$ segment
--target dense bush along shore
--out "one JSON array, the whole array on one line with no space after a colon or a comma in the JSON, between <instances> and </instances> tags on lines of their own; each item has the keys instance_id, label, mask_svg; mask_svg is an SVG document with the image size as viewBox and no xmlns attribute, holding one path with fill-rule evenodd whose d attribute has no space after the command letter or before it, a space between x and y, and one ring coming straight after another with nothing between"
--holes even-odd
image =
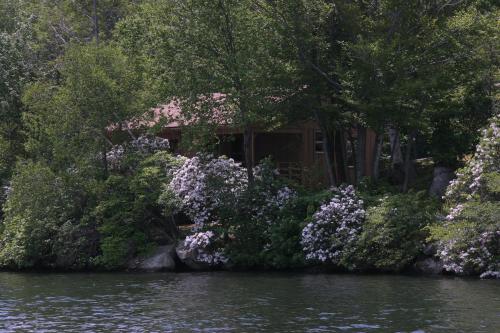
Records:
<instances>
[{"instance_id":1,"label":"dense bush along shore","mask_svg":"<svg viewBox=\"0 0 500 333\"><path fill-rule=\"evenodd\" d=\"M187 269L300 269L325 266L337 270L359 272L401 272L409 270L437 274L478 275L484 278L499 276L499 216L500 118L494 117L484 130L475 154L457 174L457 178L449 184L443 203L424 192L392 193L362 183L356 190L352 185L312 192L287 182L266 159L254 169L254 181L249 183L245 169L231 158L203 155L191 157L173 156L167 152L168 142L162 138L140 137L126 145L115 146L108 154L111 174L103 186L100 201L92 211L77 211L82 189L73 178L63 179L41 164L28 163L16 174L6 194L0 253L0 262L5 268L108 269L172 270L176 268ZM192 228L180 232L177 223L181 215L193 224Z\"/></svg>"},{"instance_id":2,"label":"dense bush along shore","mask_svg":"<svg viewBox=\"0 0 500 333\"><path fill-rule=\"evenodd\" d=\"M167 270L286 270L449 274L485 278L500 278L500 95L498 1L306 0L269 1L261 0L138 0L132 1L0 0L0 269L5 270L146 271Z\"/></svg>"}]
</instances>

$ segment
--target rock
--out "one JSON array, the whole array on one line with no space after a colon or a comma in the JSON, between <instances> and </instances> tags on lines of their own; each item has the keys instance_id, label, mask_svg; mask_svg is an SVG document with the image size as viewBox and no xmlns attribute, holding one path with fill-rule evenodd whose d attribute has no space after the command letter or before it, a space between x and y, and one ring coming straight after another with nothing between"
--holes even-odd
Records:
<instances>
[{"instance_id":1,"label":"rock","mask_svg":"<svg viewBox=\"0 0 500 333\"><path fill-rule=\"evenodd\" d=\"M435 258L428 257L428 258L423 259L419 260L414 264L414 268L416 272L424 274L428 274L433 275L441 274L443 270L443 265L442 261Z\"/></svg>"},{"instance_id":2,"label":"rock","mask_svg":"<svg viewBox=\"0 0 500 333\"><path fill-rule=\"evenodd\" d=\"M437 244L435 243L428 243L430 244L426 244L423 250L423 254L430 257L436 255L437 253Z\"/></svg>"},{"instance_id":3,"label":"rock","mask_svg":"<svg viewBox=\"0 0 500 333\"><path fill-rule=\"evenodd\" d=\"M197 260L198 255L197 251L187 249L182 242L175 248L178 259L189 268L193 270L207 270L211 267L208 263Z\"/></svg>"},{"instance_id":4,"label":"rock","mask_svg":"<svg viewBox=\"0 0 500 333\"><path fill-rule=\"evenodd\" d=\"M451 180L454 178L454 173L451 168L443 167L434 167L433 180L431 186L429 190L430 195L436 196L440 198L444 195L446 189Z\"/></svg>"},{"instance_id":5,"label":"rock","mask_svg":"<svg viewBox=\"0 0 500 333\"><path fill-rule=\"evenodd\" d=\"M174 245L158 246L154 253L147 257L143 258L136 258L131 261L128 266L129 269L132 270L148 272L169 271L175 270L176 265L175 262L175 249Z\"/></svg>"}]
</instances>

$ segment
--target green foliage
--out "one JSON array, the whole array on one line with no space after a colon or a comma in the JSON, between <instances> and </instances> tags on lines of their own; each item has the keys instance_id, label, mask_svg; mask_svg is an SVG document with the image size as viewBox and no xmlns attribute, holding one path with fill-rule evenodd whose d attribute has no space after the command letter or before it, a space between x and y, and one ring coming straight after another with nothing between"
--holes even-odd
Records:
<instances>
[{"instance_id":1,"label":"green foliage","mask_svg":"<svg viewBox=\"0 0 500 333\"><path fill-rule=\"evenodd\" d=\"M176 229L170 217L165 215L159 203L159 198L165 183L168 183L170 170L177 165L178 160L166 152L159 152L138 162L138 156L128 156L126 163L133 168L128 168L126 174L113 174L105 181L105 187L95 211L95 216L99 225L98 229L101 235L101 249L102 255L97 259L97 263L108 269L114 269L122 267L135 255L144 254L150 250L156 245L175 241Z\"/></svg>"},{"instance_id":2,"label":"green foliage","mask_svg":"<svg viewBox=\"0 0 500 333\"><path fill-rule=\"evenodd\" d=\"M97 156L110 148L107 138L106 128L111 125L132 118L139 110L140 101L136 96L138 82L125 57L119 50L110 46L81 45L72 45L60 60L60 86L53 82L38 82L32 85L26 90L24 100L30 110L25 116L28 140L27 144L29 149L40 158L50 159L55 168L77 167L82 172L86 172L95 177L106 172L106 163Z\"/></svg>"},{"instance_id":3,"label":"green foliage","mask_svg":"<svg viewBox=\"0 0 500 333\"><path fill-rule=\"evenodd\" d=\"M87 198L76 180L65 175L58 175L41 163L24 162L18 164L12 181L11 188L4 208L5 218L0 229L0 265L20 268L33 267L51 267L80 268L88 266L94 254L95 229L91 222L79 223L84 213L82 209Z\"/></svg>"},{"instance_id":4,"label":"green foliage","mask_svg":"<svg viewBox=\"0 0 500 333\"><path fill-rule=\"evenodd\" d=\"M9 178L16 161L16 156L23 154L22 145L23 140L21 118L22 109L21 97L23 86L28 82L31 77L31 65L30 51L26 44L30 37L30 27L10 20L15 19L16 6L12 1L4 2L0 5L0 122L0 184L3 184Z\"/></svg>"},{"instance_id":5,"label":"green foliage","mask_svg":"<svg viewBox=\"0 0 500 333\"><path fill-rule=\"evenodd\" d=\"M419 193L400 194L385 196L381 198L378 204L369 208L363 230L357 243L346 258L344 258L342 264L351 270L369 270L374 269L382 271L401 271L421 253L428 233L425 228L434 222L439 205L420 191Z\"/></svg>"}]
</instances>

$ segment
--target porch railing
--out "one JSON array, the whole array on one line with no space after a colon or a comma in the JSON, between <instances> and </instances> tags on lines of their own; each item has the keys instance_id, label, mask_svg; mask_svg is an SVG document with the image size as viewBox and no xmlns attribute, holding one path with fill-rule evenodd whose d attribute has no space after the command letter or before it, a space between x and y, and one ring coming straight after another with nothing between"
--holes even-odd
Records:
<instances>
[{"instance_id":1,"label":"porch railing","mask_svg":"<svg viewBox=\"0 0 500 333\"><path fill-rule=\"evenodd\" d=\"M279 170L281 176L285 177L298 182L301 183L302 181L303 173L303 169L301 164L297 162L278 162L277 164L278 172Z\"/></svg>"}]
</instances>

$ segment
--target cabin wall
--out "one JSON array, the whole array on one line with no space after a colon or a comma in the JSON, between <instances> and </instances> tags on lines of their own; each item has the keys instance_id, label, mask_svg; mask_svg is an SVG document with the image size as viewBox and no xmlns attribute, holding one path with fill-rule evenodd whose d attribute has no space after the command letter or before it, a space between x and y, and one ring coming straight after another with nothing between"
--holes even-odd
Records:
<instances>
[{"instance_id":1,"label":"cabin wall","mask_svg":"<svg viewBox=\"0 0 500 333\"><path fill-rule=\"evenodd\" d=\"M315 188L328 186L328 178L326 167L325 153L316 148L319 144L317 134L321 132L319 127L313 120L294 126L278 129L270 132L254 129L253 148L254 164L271 155L273 159L284 174L290 175L305 185ZM223 128L218 131L220 142L217 153L233 158L237 161L243 162L243 136L241 130ZM376 133L368 128L366 136L365 167L367 177L373 176L373 161L376 142ZM171 141L175 153L184 153L178 148L182 135L180 128L167 128L161 132L160 136ZM355 183L354 165L347 165L347 183Z\"/></svg>"}]
</instances>

